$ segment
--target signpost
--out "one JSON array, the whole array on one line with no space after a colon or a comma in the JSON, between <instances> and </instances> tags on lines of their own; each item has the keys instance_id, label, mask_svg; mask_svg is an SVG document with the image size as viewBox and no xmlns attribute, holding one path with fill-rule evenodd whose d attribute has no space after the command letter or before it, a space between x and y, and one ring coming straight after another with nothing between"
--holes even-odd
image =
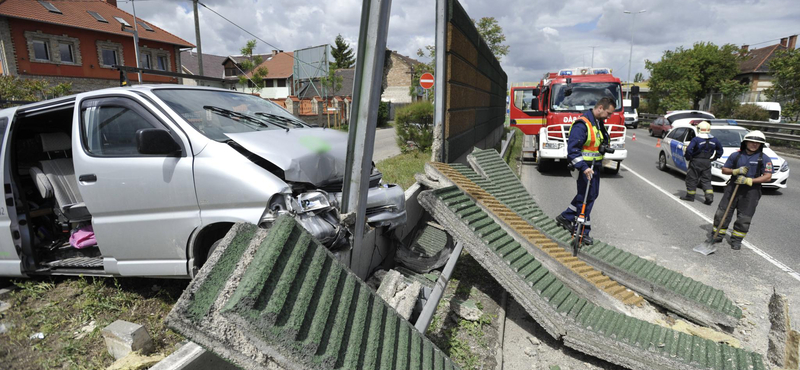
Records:
<instances>
[{"instance_id":1,"label":"signpost","mask_svg":"<svg viewBox=\"0 0 800 370\"><path fill-rule=\"evenodd\" d=\"M427 72L423 74L420 77L419 83L422 88L425 89L426 96L426 100L427 100L428 90L434 86L434 78L433 74Z\"/></svg>"}]
</instances>

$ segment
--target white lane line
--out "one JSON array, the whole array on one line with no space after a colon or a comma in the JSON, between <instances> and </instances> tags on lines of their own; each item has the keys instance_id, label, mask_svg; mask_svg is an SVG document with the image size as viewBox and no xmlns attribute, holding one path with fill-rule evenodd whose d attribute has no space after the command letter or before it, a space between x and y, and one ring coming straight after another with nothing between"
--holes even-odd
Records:
<instances>
[{"instance_id":1,"label":"white lane line","mask_svg":"<svg viewBox=\"0 0 800 370\"><path fill-rule=\"evenodd\" d=\"M702 219L710 224L713 223L713 219L709 218L674 195L650 181L627 166L621 163L621 167L638 177L643 181L666 195L681 205L697 215ZM748 248L797 280L800 281L800 274L788 266L779 261L754 245L747 241L743 241L742 245Z\"/></svg>"}]
</instances>

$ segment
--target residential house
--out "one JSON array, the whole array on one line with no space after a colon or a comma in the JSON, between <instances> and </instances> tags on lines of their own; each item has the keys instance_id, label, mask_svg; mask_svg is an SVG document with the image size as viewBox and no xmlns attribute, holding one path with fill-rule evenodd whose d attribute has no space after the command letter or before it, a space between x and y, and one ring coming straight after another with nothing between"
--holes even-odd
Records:
<instances>
[{"instance_id":1,"label":"residential house","mask_svg":"<svg viewBox=\"0 0 800 370\"><path fill-rule=\"evenodd\" d=\"M207 86L228 89L235 89L238 80L231 80L233 79L223 80L225 77L225 69L223 65L228 57L209 54L203 54L202 58L203 64L203 76L216 78L220 81L196 80L188 78L183 78L183 84L190 86ZM200 75L199 70L199 61L198 54L191 50L186 50L181 52L180 59L182 63L182 73L193 75Z\"/></svg>"},{"instance_id":2,"label":"residential house","mask_svg":"<svg viewBox=\"0 0 800 370\"><path fill-rule=\"evenodd\" d=\"M267 54L261 55L262 63L256 69L262 67L267 68L268 74L264 79L265 83L265 87L257 91L253 82L249 79L247 84L242 84L238 82L239 76L245 73L240 64L247 56L228 56L222 63L225 79L236 83L236 90L257 93L263 98L275 99L280 98L285 98L291 94L291 88L293 80L293 73L294 53L280 50L273 50L271 54ZM248 78L252 77L254 71L248 71L246 74Z\"/></svg>"},{"instance_id":3,"label":"residential house","mask_svg":"<svg viewBox=\"0 0 800 370\"><path fill-rule=\"evenodd\" d=\"M132 33L122 31L123 27L133 30L134 16L116 7L116 0L48 1L18 0L0 1L0 50L3 74L16 75L22 78L43 78L53 83L72 82L73 92L79 92L115 86L119 86L119 71L112 69L113 65L136 66L135 49ZM180 70L180 51L194 45L144 20L137 18L141 67L174 72ZM178 83L177 78L144 74L143 81L147 83ZM137 78L130 78L131 82L135 82Z\"/></svg>"},{"instance_id":4,"label":"residential house","mask_svg":"<svg viewBox=\"0 0 800 370\"><path fill-rule=\"evenodd\" d=\"M422 63L407 56L402 55L392 50L389 56L389 70L386 77L386 87L381 97L381 101L387 101L396 104L405 104L419 100L420 94L414 94L413 98L410 93L413 81L414 66Z\"/></svg>"},{"instance_id":5,"label":"residential house","mask_svg":"<svg viewBox=\"0 0 800 370\"><path fill-rule=\"evenodd\" d=\"M749 50L749 45L742 45L741 52L744 58L739 64L740 72L735 78L743 83L749 85L749 91L743 95L742 101L747 102L766 101L765 90L772 86L772 77L769 68L769 62L777 55L779 51L792 50L796 48L797 35L780 39L780 43L756 49Z\"/></svg>"}]
</instances>

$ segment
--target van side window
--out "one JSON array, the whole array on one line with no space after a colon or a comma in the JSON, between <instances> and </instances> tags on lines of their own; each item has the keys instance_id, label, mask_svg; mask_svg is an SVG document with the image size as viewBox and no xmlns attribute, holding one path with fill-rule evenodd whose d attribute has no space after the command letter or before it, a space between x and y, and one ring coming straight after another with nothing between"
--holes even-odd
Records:
<instances>
[{"instance_id":1,"label":"van side window","mask_svg":"<svg viewBox=\"0 0 800 370\"><path fill-rule=\"evenodd\" d=\"M87 153L94 156L144 156L137 151L136 132L141 129L152 128L163 128L150 113L130 100L121 98L111 98L98 101L83 102L81 111L82 119L81 131L83 145Z\"/></svg>"}]
</instances>

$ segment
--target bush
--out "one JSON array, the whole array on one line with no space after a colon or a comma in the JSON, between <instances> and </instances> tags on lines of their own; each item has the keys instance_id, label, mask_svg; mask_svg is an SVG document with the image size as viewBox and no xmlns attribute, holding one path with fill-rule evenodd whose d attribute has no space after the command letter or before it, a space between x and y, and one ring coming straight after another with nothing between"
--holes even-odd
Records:
<instances>
[{"instance_id":1,"label":"bush","mask_svg":"<svg viewBox=\"0 0 800 370\"><path fill-rule=\"evenodd\" d=\"M383 127L387 126L389 119L389 111L390 109L389 104L391 103L382 101L381 100L378 111L377 123L377 127Z\"/></svg>"},{"instance_id":2,"label":"bush","mask_svg":"<svg viewBox=\"0 0 800 370\"><path fill-rule=\"evenodd\" d=\"M753 104L742 104L734 110L733 117L735 119L747 120L758 121L768 121L769 117L769 112L757 105Z\"/></svg>"},{"instance_id":3,"label":"bush","mask_svg":"<svg viewBox=\"0 0 800 370\"><path fill-rule=\"evenodd\" d=\"M711 112L715 117L720 118L735 117L735 113L741 105L737 99L728 99L726 98L717 103L712 106Z\"/></svg>"},{"instance_id":4,"label":"bush","mask_svg":"<svg viewBox=\"0 0 800 370\"><path fill-rule=\"evenodd\" d=\"M397 143L403 153L414 150L429 151L431 148L433 140L433 106L431 102L425 101L420 101L406 106L397 110L395 118L395 127L397 134Z\"/></svg>"}]
</instances>

